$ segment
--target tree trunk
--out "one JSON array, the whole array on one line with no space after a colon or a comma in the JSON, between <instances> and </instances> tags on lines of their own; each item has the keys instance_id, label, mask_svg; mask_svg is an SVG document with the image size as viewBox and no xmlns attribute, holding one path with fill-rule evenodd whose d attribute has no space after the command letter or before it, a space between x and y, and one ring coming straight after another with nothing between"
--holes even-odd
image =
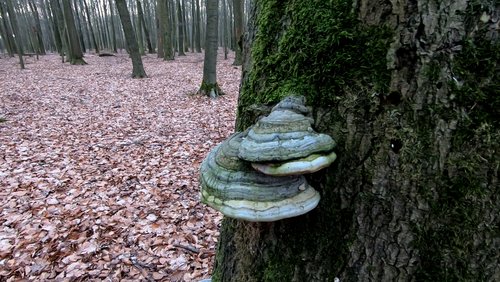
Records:
<instances>
[{"instance_id":1,"label":"tree trunk","mask_svg":"<svg viewBox=\"0 0 500 282\"><path fill-rule=\"evenodd\" d=\"M213 98L223 94L217 83L216 66L217 62L218 38L218 0L207 0L206 5L207 18L206 31L206 42L204 59L203 80L200 88L198 92L199 94L206 95Z\"/></svg>"},{"instance_id":2,"label":"tree trunk","mask_svg":"<svg viewBox=\"0 0 500 282\"><path fill-rule=\"evenodd\" d=\"M20 68L23 69L25 68L24 63L23 56L24 52L23 51L20 33L19 27L17 22L17 18L12 1L13 0L8 0L6 1L7 5L7 11L9 15L11 25L13 34L14 35L13 37L15 41L16 52L18 55L20 64Z\"/></svg>"},{"instance_id":3,"label":"tree trunk","mask_svg":"<svg viewBox=\"0 0 500 282\"><path fill-rule=\"evenodd\" d=\"M125 0L115 0L115 2L122 25L124 32L127 46L127 50L132 61L133 68L132 75L133 78L142 78L146 77L141 57L140 55L136 37L133 29L129 12L127 8Z\"/></svg>"},{"instance_id":4,"label":"tree trunk","mask_svg":"<svg viewBox=\"0 0 500 282\"><path fill-rule=\"evenodd\" d=\"M74 12L75 10L75 20L76 20L75 24L77 28L78 32L78 36L81 48L83 53L85 52L86 48L84 40L83 33L82 25L80 19L80 15L76 0L74 1L73 2L73 6L75 7Z\"/></svg>"},{"instance_id":5,"label":"tree trunk","mask_svg":"<svg viewBox=\"0 0 500 282\"><path fill-rule=\"evenodd\" d=\"M435 1L425 0L396 2L386 1L306 1L256 0L251 11L243 65L243 78L238 107L237 130L241 131L254 123L258 114L250 106L276 102L286 95L297 93L305 95L312 108L316 131L331 135L337 142L337 161L326 170L309 175L307 181L321 193L320 206L306 215L269 223L253 223L227 218L223 220L212 281L336 281L336 277L343 281L500 281L500 191L498 183L500 160L500 123L499 68L500 50L496 25L498 10L493 1Z\"/></svg>"},{"instance_id":6,"label":"tree trunk","mask_svg":"<svg viewBox=\"0 0 500 282\"><path fill-rule=\"evenodd\" d=\"M181 5L180 0L177 0L177 8L178 30L178 49L179 47L178 54L180 56L185 56L184 49L184 27L183 10Z\"/></svg>"},{"instance_id":7,"label":"tree trunk","mask_svg":"<svg viewBox=\"0 0 500 282\"><path fill-rule=\"evenodd\" d=\"M39 14L36 5L32 2L34 1L30 0L28 3L31 10L33 14L35 22L35 29L37 42L39 49L40 50L38 50L40 54L45 55L46 53L42 36L42 31Z\"/></svg>"},{"instance_id":8,"label":"tree trunk","mask_svg":"<svg viewBox=\"0 0 500 282\"><path fill-rule=\"evenodd\" d=\"M51 11L53 15L53 24L56 42L58 42L58 38L60 43L59 53L62 58L63 64L64 62L64 57L66 52L67 54L67 44L64 20L62 12L60 8L59 1L55 0L48 0L50 1L50 5Z\"/></svg>"},{"instance_id":9,"label":"tree trunk","mask_svg":"<svg viewBox=\"0 0 500 282\"><path fill-rule=\"evenodd\" d=\"M168 0L158 0L158 4L157 4L159 12L159 22L160 28L159 28L161 35L161 39L163 42L163 56L164 60L174 60L174 55L172 46L171 27L171 23L169 19L168 4Z\"/></svg>"},{"instance_id":10,"label":"tree trunk","mask_svg":"<svg viewBox=\"0 0 500 282\"><path fill-rule=\"evenodd\" d=\"M222 28L221 30L223 34L222 38L223 42L224 57L225 61L228 57L227 58L228 50L228 37L227 26L228 24L227 17L226 0L223 0L222 5L223 19L222 24Z\"/></svg>"},{"instance_id":11,"label":"tree trunk","mask_svg":"<svg viewBox=\"0 0 500 282\"><path fill-rule=\"evenodd\" d=\"M4 42L10 57L14 57L14 53L16 52L17 48L14 37L13 38L13 33L7 20L6 10L7 9L3 7L3 3L1 1L0 3L0 15L2 19Z\"/></svg>"},{"instance_id":12,"label":"tree trunk","mask_svg":"<svg viewBox=\"0 0 500 282\"><path fill-rule=\"evenodd\" d=\"M152 46L150 36L148 30L147 25L144 19L143 11L141 3L139 0L136 0L137 7L138 13L138 22L142 23L143 30L146 38L146 40L148 51L150 54L154 53L154 50Z\"/></svg>"},{"instance_id":13,"label":"tree trunk","mask_svg":"<svg viewBox=\"0 0 500 282\"><path fill-rule=\"evenodd\" d=\"M237 43L235 49L235 59L233 63L233 65L237 66L242 65L243 58L242 58L243 36L243 13L244 15L243 6L243 0L233 0L233 6L234 22L235 22L234 26L236 43Z\"/></svg>"},{"instance_id":14,"label":"tree trunk","mask_svg":"<svg viewBox=\"0 0 500 282\"><path fill-rule=\"evenodd\" d=\"M195 1L196 9L196 15L195 19L196 21L195 26L196 24L195 35L195 40L196 52L200 53L201 51L201 18L200 14L201 14L199 3L199 0L193 0Z\"/></svg>"},{"instance_id":15,"label":"tree trunk","mask_svg":"<svg viewBox=\"0 0 500 282\"><path fill-rule=\"evenodd\" d=\"M110 34L112 45L112 49L114 53L117 53L116 33L115 30L115 16L113 7L112 2L113 1L109 0L110 17L111 31L111 36Z\"/></svg>"},{"instance_id":16,"label":"tree trunk","mask_svg":"<svg viewBox=\"0 0 500 282\"><path fill-rule=\"evenodd\" d=\"M75 24L75 22L70 1L62 1L63 13L66 29L66 36L68 44L68 48L69 58L70 64L75 65L81 65L86 63L83 59L83 53L80 44L77 30Z\"/></svg>"},{"instance_id":17,"label":"tree trunk","mask_svg":"<svg viewBox=\"0 0 500 282\"><path fill-rule=\"evenodd\" d=\"M91 16L88 6L85 0L81 0L83 3L85 10L87 20L93 45L96 53L97 55L99 52L99 47L96 38L93 26L92 27Z\"/></svg>"}]
</instances>

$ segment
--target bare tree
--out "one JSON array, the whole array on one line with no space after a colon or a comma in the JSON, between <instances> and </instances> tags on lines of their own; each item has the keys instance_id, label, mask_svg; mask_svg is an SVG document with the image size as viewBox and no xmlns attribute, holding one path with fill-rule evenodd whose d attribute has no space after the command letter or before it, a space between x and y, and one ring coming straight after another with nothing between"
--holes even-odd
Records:
<instances>
[{"instance_id":1,"label":"bare tree","mask_svg":"<svg viewBox=\"0 0 500 282\"><path fill-rule=\"evenodd\" d=\"M198 91L199 94L206 95L213 98L223 94L217 82L217 73L216 69L218 44L218 0L207 0L206 5L207 18L206 31L206 40L204 60L203 77L200 89Z\"/></svg>"},{"instance_id":2,"label":"bare tree","mask_svg":"<svg viewBox=\"0 0 500 282\"><path fill-rule=\"evenodd\" d=\"M126 38L127 50L129 54L132 61L133 68L132 75L133 78L142 78L146 77L146 75L141 58L137 41L133 28L131 21L130 14L127 8L126 1L124 0L115 0L115 2L122 25L124 33Z\"/></svg>"}]
</instances>

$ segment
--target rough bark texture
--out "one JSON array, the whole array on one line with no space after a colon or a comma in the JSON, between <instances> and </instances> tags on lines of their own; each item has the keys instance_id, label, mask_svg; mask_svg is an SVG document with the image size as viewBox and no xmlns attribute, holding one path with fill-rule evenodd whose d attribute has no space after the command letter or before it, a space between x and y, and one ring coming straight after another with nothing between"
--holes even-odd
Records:
<instances>
[{"instance_id":1,"label":"rough bark texture","mask_svg":"<svg viewBox=\"0 0 500 282\"><path fill-rule=\"evenodd\" d=\"M338 141L336 162L329 169L307 176L310 183L320 191L322 198L318 207L304 216L271 223L252 223L224 218L213 277L213 281L333 281L337 277L344 281L500 281L500 191L497 178L500 162L499 79L498 9L494 1L435 1L427 0L411 1L371 0L349 1L271 1L257 0L252 10L245 46L243 78L238 109L237 130L243 130L267 109L266 105L292 93L305 94L314 113L316 130L329 134Z\"/></svg>"},{"instance_id":2,"label":"rough bark texture","mask_svg":"<svg viewBox=\"0 0 500 282\"><path fill-rule=\"evenodd\" d=\"M217 83L217 77L216 66L217 62L218 38L218 0L207 0L206 9L207 16L205 48L203 74L203 78L201 86L198 92L200 94L209 96L213 98L223 94Z\"/></svg>"},{"instance_id":3,"label":"rough bark texture","mask_svg":"<svg viewBox=\"0 0 500 282\"><path fill-rule=\"evenodd\" d=\"M142 78L146 77L141 57L139 51L138 43L137 42L131 21L130 14L127 8L125 0L115 0L115 2L118 12L123 28L125 36L127 46L127 50L132 61L133 68L132 75L133 78Z\"/></svg>"}]
</instances>

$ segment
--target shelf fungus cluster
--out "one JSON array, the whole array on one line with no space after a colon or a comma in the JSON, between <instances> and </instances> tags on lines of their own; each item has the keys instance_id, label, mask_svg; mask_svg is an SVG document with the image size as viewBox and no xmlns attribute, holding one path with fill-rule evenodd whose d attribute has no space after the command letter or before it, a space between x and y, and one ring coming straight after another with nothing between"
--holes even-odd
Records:
<instances>
[{"instance_id":1,"label":"shelf fungus cluster","mask_svg":"<svg viewBox=\"0 0 500 282\"><path fill-rule=\"evenodd\" d=\"M300 96L290 96L283 100L274 107L269 115L261 119L254 125L244 132L235 133L211 151L202 163L200 172L201 194L201 201L227 216L250 221L273 221L305 214L316 207L320 199L319 193L309 185L303 175L317 171L330 165L335 160L336 155L332 150L336 144L330 136L316 132L311 128L313 120L307 116L309 112L304 103L304 98Z\"/></svg>"}]
</instances>

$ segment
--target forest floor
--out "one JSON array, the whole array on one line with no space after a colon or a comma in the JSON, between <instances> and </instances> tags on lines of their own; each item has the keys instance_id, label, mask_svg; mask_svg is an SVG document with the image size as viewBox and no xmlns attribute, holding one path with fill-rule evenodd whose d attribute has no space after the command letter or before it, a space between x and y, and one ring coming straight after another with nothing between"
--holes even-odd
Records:
<instances>
[{"instance_id":1,"label":"forest floor","mask_svg":"<svg viewBox=\"0 0 500 282\"><path fill-rule=\"evenodd\" d=\"M210 276L219 232L218 227L222 217L219 213L199 203L198 170L201 162L210 149L233 132L241 67L230 66L234 59L231 53L227 61L219 54L218 83L226 95L214 100L194 95L202 81L203 55L190 53L173 61L164 61L153 54L142 57L148 79L131 79L131 63L126 53L111 57L85 56L88 65L76 66L62 63L57 55L41 56L38 61L33 57L26 57L26 70L20 70L17 58L0 58L0 281L60 279L64 280L196 281Z\"/></svg>"}]
</instances>

